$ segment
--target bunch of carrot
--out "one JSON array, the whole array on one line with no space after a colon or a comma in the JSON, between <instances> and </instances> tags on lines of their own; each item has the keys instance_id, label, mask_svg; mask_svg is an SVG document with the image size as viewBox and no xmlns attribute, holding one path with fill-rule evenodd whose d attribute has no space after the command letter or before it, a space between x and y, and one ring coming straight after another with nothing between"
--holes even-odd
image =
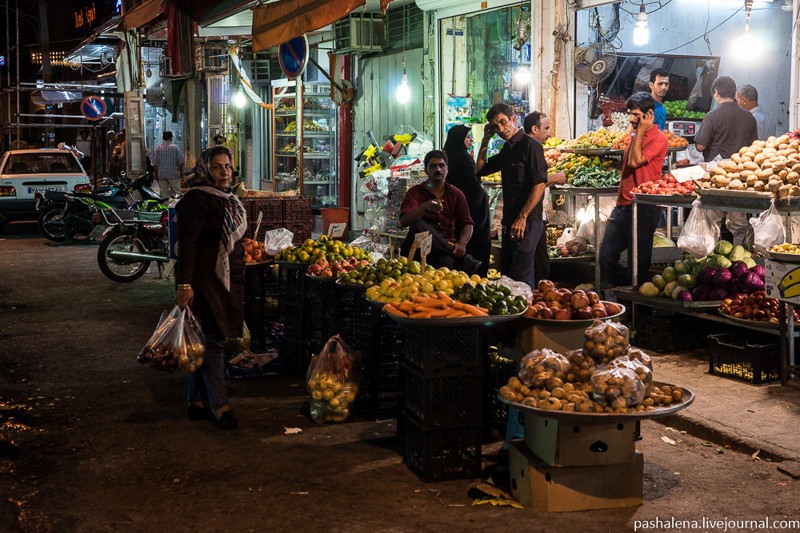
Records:
<instances>
[{"instance_id":1,"label":"bunch of carrot","mask_svg":"<svg viewBox=\"0 0 800 533\"><path fill-rule=\"evenodd\" d=\"M478 316L488 316L488 310L482 307L468 304L453 299L440 291L434 294L428 294L415 297L412 300L386 304L383 309L386 313L398 316L423 319L430 318L452 318Z\"/></svg>"}]
</instances>

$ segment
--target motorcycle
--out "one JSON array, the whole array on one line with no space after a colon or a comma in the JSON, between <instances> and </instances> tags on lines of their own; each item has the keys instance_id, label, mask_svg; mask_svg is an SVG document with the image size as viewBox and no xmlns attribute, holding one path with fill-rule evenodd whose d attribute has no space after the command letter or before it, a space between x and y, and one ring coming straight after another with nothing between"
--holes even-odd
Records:
<instances>
[{"instance_id":1,"label":"motorcycle","mask_svg":"<svg viewBox=\"0 0 800 533\"><path fill-rule=\"evenodd\" d=\"M134 210L100 210L103 221L98 227L104 227L104 238L99 246L97 259L100 269L107 278L119 282L131 282L146 274L151 262L158 263L159 273L163 278L164 264L170 262L168 220L168 210L157 213Z\"/></svg>"},{"instance_id":2,"label":"motorcycle","mask_svg":"<svg viewBox=\"0 0 800 533\"><path fill-rule=\"evenodd\" d=\"M92 230L100 219L96 212L106 209L137 209L159 212L166 208L165 202L150 187L153 178L145 173L132 183L123 175L117 182L88 193L69 193L57 191L46 191L43 198L38 196L37 203L40 211L39 222L39 229L46 238L55 242L67 240L71 242L87 241L97 236Z\"/></svg>"}]
</instances>

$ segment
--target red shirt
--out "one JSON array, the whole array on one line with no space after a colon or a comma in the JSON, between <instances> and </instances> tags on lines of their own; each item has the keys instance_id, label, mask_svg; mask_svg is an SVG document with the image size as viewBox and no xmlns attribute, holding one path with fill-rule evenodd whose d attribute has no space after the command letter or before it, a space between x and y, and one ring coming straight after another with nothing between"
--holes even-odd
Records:
<instances>
[{"instance_id":1,"label":"red shirt","mask_svg":"<svg viewBox=\"0 0 800 533\"><path fill-rule=\"evenodd\" d=\"M633 139L630 146L624 151L621 181L619 187L616 205L621 206L630 205L632 200L631 190L641 184L648 181L658 181L662 176L663 165L667 153L668 143L667 136L656 127L651 127L644 135L642 147L642 153L648 163L636 169L628 167L627 163Z\"/></svg>"},{"instance_id":2,"label":"red shirt","mask_svg":"<svg viewBox=\"0 0 800 533\"><path fill-rule=\"evenodd\" d=\"M449 183L445 183L444 197L440 200L442 204L442 209L438 214L427 212L421 217L436 228L446 240L455 240L455 227L460 229L467 225L474 225L470 215L468 206L465 196L462 191ZM412 211L429 200L436 198L429 188L427 182L421 184L414 186L407 191L403 199L400 212L401 216L408 212Z\"/></svg>"}]
</instances>

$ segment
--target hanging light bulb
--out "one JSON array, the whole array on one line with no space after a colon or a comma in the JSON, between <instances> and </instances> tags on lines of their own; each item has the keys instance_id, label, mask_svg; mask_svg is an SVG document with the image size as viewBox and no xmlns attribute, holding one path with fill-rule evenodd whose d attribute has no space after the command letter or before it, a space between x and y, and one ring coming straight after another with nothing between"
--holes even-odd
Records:
<instances>
[{"instance_id":1,"label":"hanging light bulb","mask_svg":"<svg viewBox=\"0 0 800 533\"><path fill-rule=\"evenodd\" d=\"M244 94L240 88L233 97L233 104L238 108L243 108L246 102L246 99Z\"/></svg>"},{"instance_id":2,"label":"hanging light bulb","mask_svg":"<svg viewBox=\"0 0 800 533\"><path fill-rule=\"evenodd\" d=\"M399 103L405 105L410 99L411 93L410 88L408 84L408 77L406 73L406 58L404 52L403 59L403 74L400 85L397 87L396 94L396 98Z\"/></svg>"},{"instance_id":3,"label":"hanging light bulb","mask_svg":"<svg viewBox=\"0 0 800 533\"><path fill-rule=\"evenodd\" d=\"M731 47L735 58L741 62L746 63L750 63L759 57L761 57L763 45L760 41L749 34L749 22L752 8L753 0L745 0L746 16L746 22L745 33L741 36L732 41Z\"/></svg>"},{"instance_id":4,"label":"hanging light bulb","mask_svg":"<svg viewBox=\"0 0 800 533\"><path fill-rule=\"evenodd\" d=\"M530 80L531 72L527 69L523 67L519 67L515 72L514 79L517 85L522 86L527 86Z\"/></svg>"},{"instance_id":5,"label":"hanging light bulb","mask_svg":"<svg viewBox=\"0 0 800 533\"><path fill-rule=\"evenodd\" d=\"M645 10L644 1L642 0L639 13L636 20L636 27L633 33L633 41L635 45L640 46L646 45L649 41L649 29L647 28L648 18Z\"/></svg>"}]
</instances>

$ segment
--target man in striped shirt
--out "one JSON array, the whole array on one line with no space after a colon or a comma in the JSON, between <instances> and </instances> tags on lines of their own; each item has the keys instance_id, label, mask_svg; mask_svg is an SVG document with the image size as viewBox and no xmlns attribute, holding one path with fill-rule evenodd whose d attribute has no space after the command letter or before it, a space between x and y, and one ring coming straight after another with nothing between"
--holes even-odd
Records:
<instances>
[{"instance_id":1,"label":"man in striped shirt","mask_svg":"<svg viewBox=\"0 0 800 533\"><path fill-rule=\"evenodd\" d=\"M181 194L180 183L180 179L184 168L185 160L182 150L172 142L173 135L171 131L166 131L163 135L163 143L156 148L153 162L154 170L154 177L158 182L160 190L160 194L165 197Z\"/></svg>"}]
</instances>

